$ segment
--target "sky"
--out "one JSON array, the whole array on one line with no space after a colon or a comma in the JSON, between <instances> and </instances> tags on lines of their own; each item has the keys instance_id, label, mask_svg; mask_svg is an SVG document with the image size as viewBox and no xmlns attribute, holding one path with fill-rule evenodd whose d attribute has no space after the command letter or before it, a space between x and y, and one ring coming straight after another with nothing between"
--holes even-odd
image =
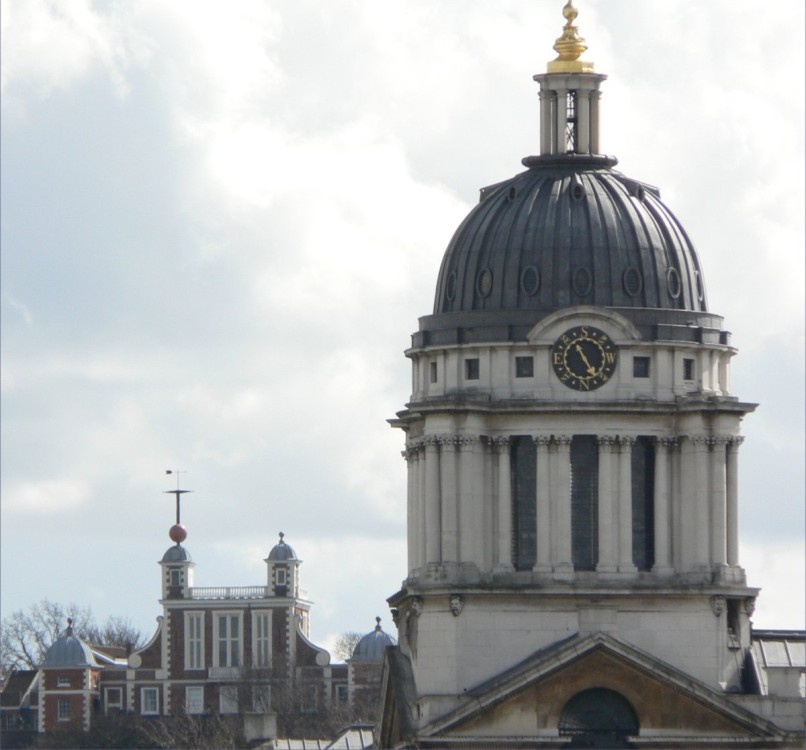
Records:
<instances>
[{"instance_id":1,"label":"sky","mask_svg":"<svg viewBox=\"0 0 806 750\"><path fill-rule=\"evenodd\" d=\"M522 172L521 157L539 152L537 84L563 26L562 0L293 0L193 0L5 0L2 4L2 319L2 469L0 615L44 599L90 605L98 620L120 615L150 636L161 612L159 560L170 543L175 469L186 494L182 514L199 586L263 585L266 557L281 530L302 560L302 583L313 601L311 636L327 647L344 631L371 632L376 614L393 634L387 602L406 576L404 435L386 424L411 396L410 364L403 354L420 317L431 312L439 262L451 235L478 198L478 189ZM740 555L750 585L762 588L753 621L757 628L804 628L804 10L802 0L654 0L577 0L577 23L597 72L607 73L601 105L603 151L619 158L619 171L656 186L700 252L710 311L721 314L739 352L732 364L732 393L761 406L744 420L740 462Z\"/></svg>"}]
</instances>

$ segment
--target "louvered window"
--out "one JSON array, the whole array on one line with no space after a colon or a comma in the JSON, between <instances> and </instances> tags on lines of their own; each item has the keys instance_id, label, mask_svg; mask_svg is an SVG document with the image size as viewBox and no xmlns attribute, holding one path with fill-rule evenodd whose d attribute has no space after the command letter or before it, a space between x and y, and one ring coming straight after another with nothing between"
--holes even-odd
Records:
<instances>
[{"instance_id":1,"label":"louvered window","mask_svg":"<svg viewBox=\"0 0 806 750\"><path fill-rule=\"evenodd\" d=\"M511 441L511 464L513 507L513 560L516 570L532 570L536 560L536 458L534 442L531 436L512 436Z\"/></svg>"},{"instance_id":2,"label":"louvered window","mask_svg":"<svg viewBox=\"0 0 806 750\"><path fill-rule=\"evenodd\" d=\"M652 437L641 436L637 438L632 450L632 488L633 562L639 570L650 570L654 563L654 469L655 453Z\"/></svg>"},{"instance_id":3,"label":"louvered window","mask_svg":"<svg viewBox=\"0 0 806 750\"><path fill-rule=\"evenodd\" d=\"M575 435L572 440L570 453L571 469L572 552L572 561L576 570L594 570L598 559L598 447L595 436L585 435Z\"/></svg>"}]
</instances>

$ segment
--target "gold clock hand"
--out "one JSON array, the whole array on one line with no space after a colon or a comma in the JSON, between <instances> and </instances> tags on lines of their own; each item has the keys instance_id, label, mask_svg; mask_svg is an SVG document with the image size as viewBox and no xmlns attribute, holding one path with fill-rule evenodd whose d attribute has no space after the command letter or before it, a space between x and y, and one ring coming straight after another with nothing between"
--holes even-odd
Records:
<instances>
[{"instance_id":1,"label":"gold clock hand","mask_svg":"<svg viewBox=\"0 0 806 750\"><path fill-rule=\"evenodd\" d=\"M596 369L591 365L586 356L582 348L579 344L574 344L577 351L584 363L590 376L596 374Z\"/></svg>"}]
</instances>

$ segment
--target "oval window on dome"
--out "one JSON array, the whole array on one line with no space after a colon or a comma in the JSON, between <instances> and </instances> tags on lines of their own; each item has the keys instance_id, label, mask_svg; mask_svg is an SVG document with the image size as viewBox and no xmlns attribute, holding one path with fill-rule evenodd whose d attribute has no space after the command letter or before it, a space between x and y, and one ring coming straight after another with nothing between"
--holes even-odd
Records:
<instances>
[{"instance_id":1,"label":"oval window on dome","mask_svg":"<svg viewBox=\"0 0 806 750\"><path fill-rule=\"evenodd\" d=\"M667 288L670 296L674 299L678 299L682 292L682 280L679 272L675 267L670 267L667 272L666 279L667 277Z\"/></svg>"},{"instance_id":2,"label":"oval window on dome","mask_svg":"<svg viewBox=\"0 0 806 750\"><path fill-rule=\"evenodd\" d=\"M535 266L531 265L526 267L521 271L520 282L520 286L523 293L530 297L534 296L538 291L540 287L540 274L538 270Z\"/></svg>"},{"instance_id":3,"label":"oval window on dome","mask_svg":"<svg viewBox=\"0 0 806 750\"><path fill-rule=\"evenodd\" d=\"M631 297L635 297L639 295L643 288L643 280L641 272L637 267L631 266L624 271L623 278L623 287L626 293Z\"/></svg>"},{"instance_id":4,"label":"oval window on dome","mask_svg":"<svg viewBox=\"0 0 806 750\"><path fill-rule=\"evenodd\" d=\"M704 287L701 274L700 274L699 270L695 270L695 277L697 298L701 303L704 299Z\"/></svg>"},{"instance_id":5,"label":"oval window on dome","mask_svg":"<svg viewBox=\"0 0 806 750\"><path fill-rule=\"evenodd\" d=\"M590 292L592 285L592 279L590 271L585 267L578 267L573 271L572 278L572 284L574 292L579 296L585 297Z\"/></svg>"},{"instance_id":6,"label":"oval window on dome","mask_svg":"<svg viewBox=\"0 0 806 750\"><path fill-rule=\"evenodd\" d=\"M455 270L449 274L447 281L446 288L446 297L449 302L453 301L455 297L456 290L457 276Z\"/></svg>"},{"instance_id":7,"label":"oval window on dome","mask_svg":"<svg viewBox=\"0 0 806 750\"><path fill-rule=\"evenodd\" d=\"M476 291L480 297L485 298L489 296L492 290L493 280L493 276L492 271L488 268L484 268L477 274L476 283Z\"/></svg>"}]
</instances>

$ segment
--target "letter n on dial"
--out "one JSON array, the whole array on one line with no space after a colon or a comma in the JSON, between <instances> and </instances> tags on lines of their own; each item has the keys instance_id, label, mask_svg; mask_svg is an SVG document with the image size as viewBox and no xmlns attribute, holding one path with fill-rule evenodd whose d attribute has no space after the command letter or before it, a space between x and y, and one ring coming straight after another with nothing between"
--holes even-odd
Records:
<instances>
[{"instance_id":1,"label":"letter n on dial","mask_svg":"<svg viewBox=\"0 0 806 750\"><path fill-rule=\"evenodd\" d=\"M556 340L552 348L551 357L553 368L560 381L570 388L580 391L592 391L604 385L614 374L618 361L618 348L612 340L605 332L591 326L577 326L567 331Z\"/></svg>"}]
</instances>

